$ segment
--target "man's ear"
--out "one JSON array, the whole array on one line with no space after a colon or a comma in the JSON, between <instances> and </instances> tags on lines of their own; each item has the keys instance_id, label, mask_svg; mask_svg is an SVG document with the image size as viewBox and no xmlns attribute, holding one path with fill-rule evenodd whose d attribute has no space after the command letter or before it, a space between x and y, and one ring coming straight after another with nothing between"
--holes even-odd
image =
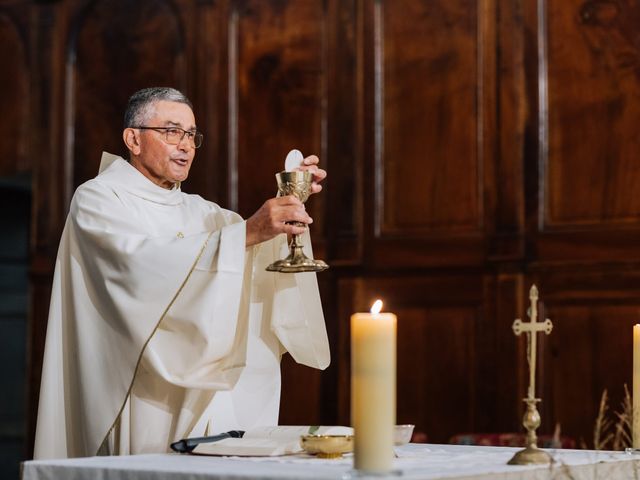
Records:
<instances>
[{"instance_id":1,"label":"man's ear","mask_svg":"<svg viewBox=\"0 0 640 480\"><path fill-rule=\"evenodd\" d=\"M141 147L140 146L139 132L135 129L131 128L125 128L123 132L123 140L125 144L131 153L136 156L140 154Z\"/></svg>"}]
</instances>

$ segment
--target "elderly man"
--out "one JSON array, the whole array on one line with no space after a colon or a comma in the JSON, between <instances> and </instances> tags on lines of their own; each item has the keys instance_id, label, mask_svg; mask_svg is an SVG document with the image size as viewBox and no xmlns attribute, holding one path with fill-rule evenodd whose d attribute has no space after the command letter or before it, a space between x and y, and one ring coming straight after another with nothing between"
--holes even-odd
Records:
<instances>
[{"instance_id":1,"label":"elderly man","mask_svg":"<svg viewBox=\"0 0 640 480\"><path fill-rule=\"evenodd\" d=\"M141 90L130 98L122 137L129 151L129 161L104 153L98 176L76 189L59 248L50 307L35 446L35 458L57 458L111 454L130 454L167 451L170 443L184 437L277 423L280 393L280 356L288 350L299 363L323 369L329 364L329 347L314 273L286 274L265 272L265 266L286 254L286 234L303 233L306 229L286 223L293 220L308 224L312 221L301 202L291 196L269 199L245 222L241 217L199 197L181 192L180 183L186 179L203 135L197 130L191 103L182 93L166 87ZM326 173L317 167L318 157L310 156L300 168L314 172L316 193Z\"/></svg>"}]
</instances>

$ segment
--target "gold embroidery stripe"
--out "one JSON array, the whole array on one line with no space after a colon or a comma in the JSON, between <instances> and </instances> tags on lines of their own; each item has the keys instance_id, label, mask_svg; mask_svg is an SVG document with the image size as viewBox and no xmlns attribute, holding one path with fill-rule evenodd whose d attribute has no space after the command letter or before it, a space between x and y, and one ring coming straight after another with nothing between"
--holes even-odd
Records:
<instances>
[{"instance_id":1,"label":"gold embroidery stripe","mask_svg":"<svg viewBox=\"0 0 640 480\"><path fill-rule=\"evenodd\" d=\"M193 272L196 266L204 252L212 235L215 232L211 231L207 237L187 275L157 322L154 328L142 347L134 370L133 377L122 404L111 426L108 430L102 441L99 445L96 454L100 451L101 446L103 445L114 428L116 423L120 417L128 399L140 365L143 354L148 344L166 315L182 291Z\"/></svg>"}]
</instances>

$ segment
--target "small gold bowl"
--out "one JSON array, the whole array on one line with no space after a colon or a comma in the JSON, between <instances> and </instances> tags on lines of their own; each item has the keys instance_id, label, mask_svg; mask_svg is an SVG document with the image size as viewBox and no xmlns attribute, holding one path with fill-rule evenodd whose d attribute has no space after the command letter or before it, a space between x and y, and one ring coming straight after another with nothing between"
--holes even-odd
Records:
<instances>
[{"instance_id":1,"label":"small gold bowl","mask_svg":"<svg viewBox=\"0 0 640 480\"><path fill-rule=\"evenodd\" d=\"M353 443L354 445L353 435L305 435L301 437L301 445L305 452L315 455L320 458L330 459L341 458L344 453L348 453L353 451Z\"/></svg>"}]
</instances>

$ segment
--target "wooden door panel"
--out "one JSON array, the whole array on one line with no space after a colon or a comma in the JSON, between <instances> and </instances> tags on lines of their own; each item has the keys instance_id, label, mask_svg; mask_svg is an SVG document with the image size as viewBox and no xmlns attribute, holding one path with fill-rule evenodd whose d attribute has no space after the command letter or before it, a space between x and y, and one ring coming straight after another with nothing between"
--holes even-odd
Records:
<instances>
[{"instance_id":1,"label":"wooden door panel","mask_svg":"<svg viewBox=\"0 0 640 480\"><path fill-rule=\"evenodd\" d=\"M578 441L582 439L592 446L593 430L602 392L606 388L610 395L610 406L615 410L620 410L624 385L631 386L632 342L632 327L638 320L638 311L640 304L630 305L558 305L548 304L547 312L554 324L554 330L547 340L544 358L546 379L544 387L546 394L543 398L546 430L550 431L555 423L560 423L563 432Z\"/></svg>"},{"instance_id":2,"label":"wooden door panel","mask_svg":"<svg viewBox=\"0 0 640 480\"><path fill-rule=\"evenodd\" d=\"M478 231L482 226L482 207L480 194L482 165L478 150L478 138L481 111L479 87L482 83L478 67L480 11L476 2L464 0L431 1L397 0L381 2L375 13L376 56L379 79L375 94L381 104L380 123L382 148L378 176L378 219L381 235L438 232Z\"/></svg>"},{"instance_id":3,"label":"wooden door panel","mask_svg":"<svg viewBox=\"0 0 640 480\"><path fill-rule=\"evenodd\" d=\"M410 423L415 424L417 430L426 433L431 443L447 443L452 434L472 430L475 407L475 362L477 358L475 348L476 325L478 321L477 312L472 308L404 308L398 310L398 351L397 396L398 424Z\"/></svg>"},{"instance_id":4,"label":"wooden door panel","mask_svg":"<svg viewBox=\"0 0 640 480\"><path fill-rule=\"evenodd\" d=\"M10 11L3 11L0 7L0 57L8 69L4 75L0 76L0 128L2 139L0 143L0 177L7 176L13 176L19 173L25 173L31 170L32 164L28 155L30 135L29 127L30 89L30 73L28 61L29 46L26 41L26 34L23 23Z\"/></svg>"},{"instance_id":5,"label":"wooden door panel","mask_svg":"<svg viewBox=\"0 0 640 480\"><path fill-rule=\"evenodd\" d=\"M500 220L496 219L495 199L507 197L518 206L518 199L501 175L511 178L518 171L497 160L498 138L494 133L497 111L496 97L498 77L496 49L496 6L494 2L401 0L397 1L364 2L363 23L364 153L367 211L365 259L374 265L385 268L483 264L489 252L507 252L509 256L519 251L517 240L492 234L505 226L501 222L512 213L502 208ZM500 63L510 69L514 60L510 59ZM485 243L484 235L491 235L495 242ZM505 80L511 89L513 76ZM509 118L514 110L503 110ZM510 223L507 228L512 233L514 225Z\"/></svg>"},{"instance_id":6,"label":"wooden door panel","mask_svg":"<svg viewBox=\"0 0 640 480\"><path fill-rule=\"evenodd\" d=\"M482 265L488 257L501 260L522 258L524 254L523 144L527 106L523 60L526 49L521 3L487 0L480 2L407 1L366 2L362 17L364 25L363 51L365 128L363 145L366 188L365 218L371 218L366 230L365 261L382 268L467 265Z\"/></svg>"},{"instance_id":7,"label":"wooden door panel","mask_svg":"<svg viewBox=\"0 0 640 480\"><path fill-rule=\"evenodd\" d=\"M416 430L425 433L431 442L446 442L452 434L473 430L477 410L476 385L478 366L478 354L477 350L479 331L490 327L492 321L484 316L485 308L482 297L483 278L475 276L414 276L399 275L341 281L338 296L340 305L338 318L339 334L337 353L340 362L338 383L339 417L340 422L349 422L350 373L349 315L356 311L367 311L374 300L380 297L385 303L383 310L395 313L398 318L397 359L397 422L416 424ZM480 346L482 353L486 347Z\"/></svg>"},{"instance_id":8,"label":"wooden door panel","mask_svg":"<svg viewBox=\"0 0 640 480\"><path fill-rule=\"evenodd\" d=\"M549 140L544 187L546 194L544 228L588 226L601 228L611 224L637 224L640 219L640 171L637 167L637 155L640 145L637 126L640 122L640 105L637 100L640 93L640 48L637 41L637 26L640 21L640 5L636 2L602 2L577 0L547 1L546 34L547 55L540 60L546 63L547 83L541 86L548 88L548 122Z\"/></svg>"}]
</instances>

